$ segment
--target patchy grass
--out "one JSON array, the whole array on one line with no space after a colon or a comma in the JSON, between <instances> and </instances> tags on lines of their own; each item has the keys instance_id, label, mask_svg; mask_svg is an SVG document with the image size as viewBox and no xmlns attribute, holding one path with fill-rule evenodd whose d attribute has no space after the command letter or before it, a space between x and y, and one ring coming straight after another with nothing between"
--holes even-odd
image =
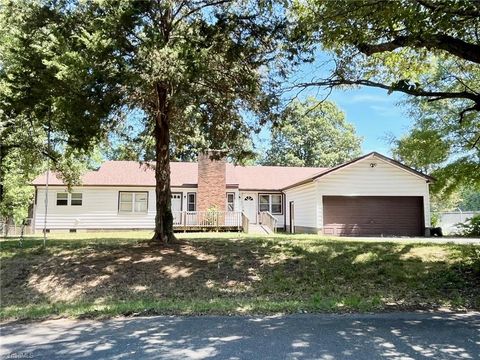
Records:
<instances>
[{"instance_id":1,"label":"patchy grass","mask_svg":"<svg viewBox=\"0 0 480 360\"><path fill-rule=\"evenodd\" d=\"M28 238L21 248L17 240L0 241L1 276L0 319L34 319L58 316L87 317L157 314L238 314L292 312L327 312L432 309L443 307L455 309L480 309L480 247L472 245L434 244L425 243L346 240L307 235L248 236L244 234L226 233L180 234L178 243L164 247L148 242L151 234L147 232L60 234L51 236L45 250L40 238Z\"/></svg>"}]
</instances>

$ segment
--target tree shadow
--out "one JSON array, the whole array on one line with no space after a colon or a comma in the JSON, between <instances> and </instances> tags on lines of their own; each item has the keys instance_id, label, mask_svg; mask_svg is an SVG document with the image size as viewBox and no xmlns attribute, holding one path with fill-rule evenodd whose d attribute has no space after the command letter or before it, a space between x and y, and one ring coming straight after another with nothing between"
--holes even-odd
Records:
<instances>
[{"instance_id":1,"label":"tree shadow","mask_svg":"<svg viewBox=\"0 0 480 360\"><path fill-rule=\"evenodd\" d=\"M429 359L434 358L457 359L473 359L478 357L480 319L478 315L458 314L426 314L339 315L301 315L257 317L163 317L112 319L105 321L85 321L53 320L37 324L34 329L28 324L16 324L3 327L1 357L20 355L31 358L68 359L230 359L335 359L339 358L368 359L382 358L389 359Z\"/></svg>"},{"instance_id":2,"label":"tree shadow","mask_svg":"<svg viewBox=\"0 0 480 360\"><path fill-rule=\"evenodd\" d=\"M84 243L73 242L69 240L55 240L47 250L37 250L35 240L29 240L24 249L2 260L1 297L2 307L62 302L80 302L100 304L111 302L143 300L204 300L227 299L232 300L297 301L299 309L315 311L345 311L378 308L404 309L435 308L446 304L473 309L480 309L479 268L480 262L476 246L445 245L441 247L458 252L459 262L450 262L442 258L426 260L415 253L416 245L387 242L375 242L312 240L290 240L270 238L246 238L233 236L229 239L188 238L164 248L146 241L116 242L106 238ZM11 250L11 244L2 244L2 249ZM422 248L428 248L429 244L421 244Z\"/></svg>"}]
</instances>

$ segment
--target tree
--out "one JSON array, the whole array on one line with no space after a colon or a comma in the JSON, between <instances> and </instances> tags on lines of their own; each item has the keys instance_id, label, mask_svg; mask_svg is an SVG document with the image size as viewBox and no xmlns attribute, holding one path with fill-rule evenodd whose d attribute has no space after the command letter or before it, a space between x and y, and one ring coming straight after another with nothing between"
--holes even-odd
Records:
<instances>
[{"instance_id":1,"label":"tree","mask_svg":"<svg viewBox=\"0 0 480 360\"><path fill-rule=\"evenodd\" d=\"M327 101L319 101L313 98L309 98L303 102L296 100L290 103L280 116L278 124L272 128L271 137L271 146L262 162L266 165L301 166L310 166L331 167L360 156L362 139L356 135L353 125L347 122L344 113L338 109L334 103Z\"/></svg>"},{"instance_id":2,"label":"tree","mask_svg":"<svg viewBox=\"0 0 480 360\"><path fill-rule=\"evenodd\" d=\"M478 90L478 72L480 61L480 47L478 33L480 22L480 6L478 1L454 0L433 1L429 0L412 0L394 1L344 0L332 1L310 0L305 2L298 2L292 11L297 15L298 25L292 34L293 56L304 50L313 53L320 43L324 50L329 51L335 56L329 78L316 79L298 86L318 86L330 88L337 86L367 86L381 88L390 92L395 91L427 99L431 102L447 99L463 101L458 113L460 121L468 113L480 111L480 94Z\"/></svg>"},{"instance_id":3,"label":"tree","mask_svg":"<svg viewBox=\"0 0 480 360\"><path fill-rule=\"evenodd\" d=\"M451 103L444 100L435 102L429 102L422 100L411 100L411 114L415 121L412 129L406 136L392 141L394 156L399 160L416 169L434 176L436 180L431 187L433 193L445 197L459 191L463 188L480 189L480 148L473 145L476 140L480 125L478 113L467 114L462 122L458 121L457 112L458 108Z\"/></svg>"},{"instance_id":4,"label":"tree","mask_svg":"<svg viewBox=\"0 0 480 360\"><path fill-rule=\"evenodd\" d=\"M474 145L477 137L480 113L466 114L462 122L458 122L458 108L455 103L445 100L431 102L420 99L412 99L407 102L410 106L410 112L415 122L409 133L399 139L392 139L394 158L418 170L433 176L436 180L430 187L432 209L436 212L451 210L461 207L465 192L477 192L480 188L480 148Z\"/></svg>"},{"instance_id":5,"label":"tree","mask_svg":"<svg viewBox=\"0 0 480 360\"><path fill-rule=\"evenodd\" d=\"M480 191L478 188L476 191L473 189L462 189L461 193L461 198L462 198L460 203L459 206L463 211L479 211L480 209Z\"/></svg>"},{"instance_id":6,"label":"tree","mask_svg":"<svg viewBox=\"0 0 480 360\"><path fill-rule=\"evenodd\" d=\"M277 43L281 37L283 23L278 15L278 6L263 2L213 0L177 1L107 1L98 2L9 3L2 9L5 28L16 41L9 41L11 52L18 56L19 52L34 48L35 58L23 60L18 68L9 64L10 58L1 60L6 70L3 77L14 99L9 99L7 119L15 119L24 116L37 124L54 119L54 131L67 134L67 143L75 148L88 149L103 140L112 127L123 121L125 112L137 110L144 114L144 135L150 134L154 141L156 192L155 240L166 242L174 239L170 192L170 165L171 133L183 134L183 140L197 134L195 148L236 149L239 157L246 155L239 146L251 129L242 116L245 112L264 116L272 104L273 97L269 96L270 74L266 66L277 58ZM43 102L31 98L28 88L33 80L28 78L28 72L33 68L45 77L35 80L35 89L41 90ZM20 97L30 100L29 104L18 111L10 104ZM29 116L38 104L43 105L39 111ZM14 85L18 77L23 87ZM182 147L180 140L176 145Z\"/></svg>"}]
</instances>

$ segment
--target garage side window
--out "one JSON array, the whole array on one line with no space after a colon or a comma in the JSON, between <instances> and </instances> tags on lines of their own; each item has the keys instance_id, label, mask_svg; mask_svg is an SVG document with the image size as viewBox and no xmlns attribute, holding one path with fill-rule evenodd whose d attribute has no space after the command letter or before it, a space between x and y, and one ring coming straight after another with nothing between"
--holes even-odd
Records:
<instances>
[{"instance_id":1,"label":"garage side window","mask_svg":"<svg viewBox=\"0 0 480 360\"><path fill-rule=\"evenodd\" d=\"M124 213L146 213L148 209L148 192L119 192L119 212Z\"/></svg>"}]
</instances>

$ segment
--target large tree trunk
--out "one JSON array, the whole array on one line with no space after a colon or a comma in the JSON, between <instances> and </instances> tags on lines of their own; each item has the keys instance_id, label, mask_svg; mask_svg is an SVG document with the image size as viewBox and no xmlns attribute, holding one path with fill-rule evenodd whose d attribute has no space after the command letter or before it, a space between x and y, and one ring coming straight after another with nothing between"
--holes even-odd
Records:
<instances>
[{"instance_id":1,"label":"large tree trunk","mask_svg":"<svg viewBox=\"0 0 480 360\"><path fill-rule=\"evenodd\" d=\"M157 103L157 109L155 119L155 127L154 132L156 148L156 164L155 168L156 188L156 206L155 229L153 240L159 241L163 243L172 242L175 238L173 231L173 216L171 210L170 170L169 161L170 135L169 123L170 119L170 108L168 102L168 91L166 86L157 83L156 87Z\"/></svg>"}]
</instances>

